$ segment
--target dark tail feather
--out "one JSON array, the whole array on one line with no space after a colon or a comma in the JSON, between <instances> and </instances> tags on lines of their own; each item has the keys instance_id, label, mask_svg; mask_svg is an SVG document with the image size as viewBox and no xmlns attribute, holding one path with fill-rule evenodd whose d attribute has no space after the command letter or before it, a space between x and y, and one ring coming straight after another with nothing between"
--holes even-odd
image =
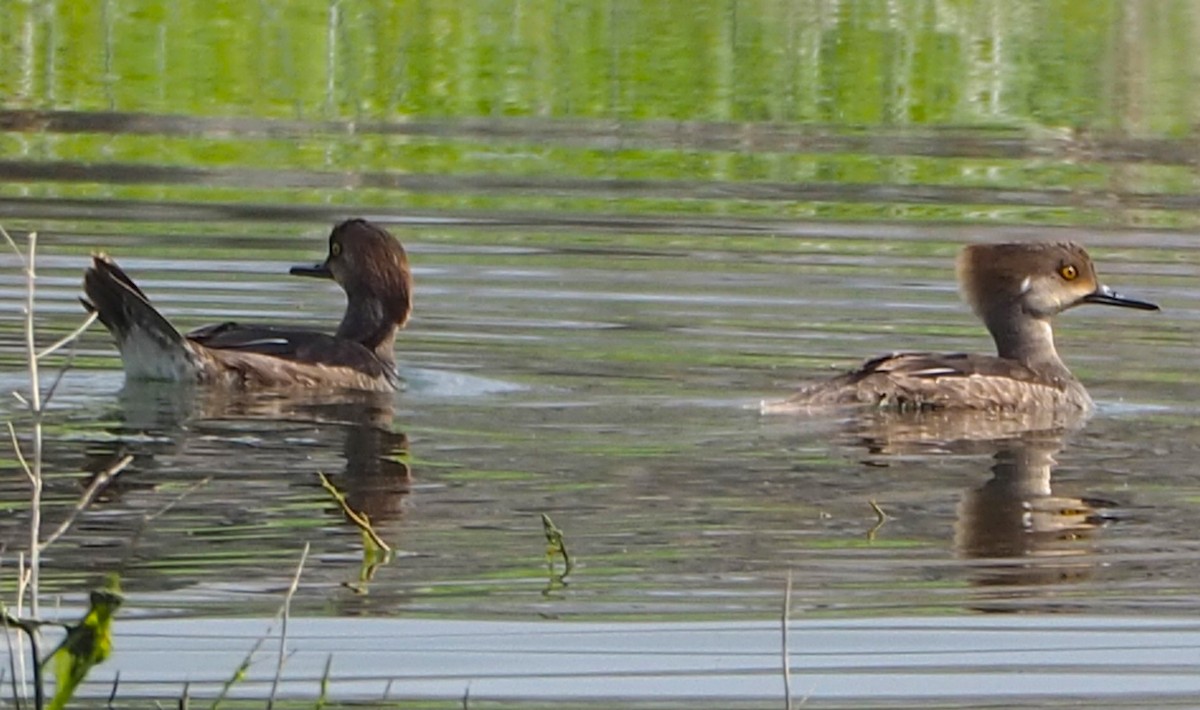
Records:
<instances>
[{"instance_id":1,"label":"dark tail feather","mask_svg":"<svg viewBox=\"0 0 1200 710\"><path fill-rule=\"evenodd\" d=\"M181 380L191 377L195 370L195 357L183 337L150 303L146 296L122 270L105 254L96 254L84 277L84 289L87 299L80 299L86 309L98 313L98 319L105 325L115 338L127 376L143 379Z\"/></svg>"}]
</instances>

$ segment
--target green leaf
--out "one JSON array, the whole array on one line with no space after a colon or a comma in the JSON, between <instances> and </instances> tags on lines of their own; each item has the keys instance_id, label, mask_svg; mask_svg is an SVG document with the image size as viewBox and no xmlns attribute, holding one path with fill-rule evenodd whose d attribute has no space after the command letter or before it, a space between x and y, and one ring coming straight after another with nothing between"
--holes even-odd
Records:
<instances>
[{"instance_id":1,"label":"green leaf","mask_svg":"<svg viewBox=\"0 0 1200 710\"><path fill-rule=\"evenodd\" d=\"M69 629L66 637L54 652L43 662L44 666L52 661L56 680L56 691L49 707L53 710L66 708L76 689L93 667L108 658L112 647L111 632L112 620L123 599L114 580L108 589L93 591L90 596L90 608L79 624Z\"/></svg>"}]
</instances>

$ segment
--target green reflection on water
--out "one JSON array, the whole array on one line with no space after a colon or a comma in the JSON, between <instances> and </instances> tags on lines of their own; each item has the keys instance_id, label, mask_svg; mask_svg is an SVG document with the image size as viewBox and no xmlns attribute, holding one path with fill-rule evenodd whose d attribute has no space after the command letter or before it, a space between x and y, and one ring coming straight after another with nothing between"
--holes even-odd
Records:
<instances>
[{"instance_id":1,"label":"green reflection on water","mask_svg":"<svg viewBox=\"0 0 1200 710\"><path fill-rule=\"evenodd\" d=\"M1138 70L1154 80L1141 87L1154 102L1186 109L1188 64L1177 60L1194 42L1194 19L1188 3L1129 3L1086 0L987 2L842 3L709 0L680 6L651 0L576 1L339 3L311 0L286 5L136 0L56 4L7 2L7 31L0 39L0 85L11 106L316 119L397 116L559 116L760 121L813 121L850 124L1015 123L1031 120L1050 125L1119 125L1130 98L1110 87L1132 55L1140 58ZM1183 112L1153 115L1156 131L1186 130L1188 116Z\"/></svg>"},{"instance_id":2,"label":"green reflection on water","mask_svg":"<svg viewBox=\"0 0 1200 710\"><path fill-rule=\"evenodd\" d=\"M1129 3L1082 0L947 3L699 2L681 12L675 3L623 0L604 2L335 3L308 1L288 5L111 0L62 4L10 3L0 37L0 109L127 113L114 123L65 127L29 114L12 114L0 145L8 159L56 167L49 175L9 174L0 196L165 201L347 204L398 209L707 213L823 219L1067 222L1187 226L1191 219L1154 199L1109 209L1110 192L1189 193L1192 170L1171 146L1120 145L1127 136L1184 137L1195 113L1190 63L1196 25L1188 3ZM846 189L828 194L770 194L777 184L1009 187L1041 191L1042 199L1007 201L1001 194L858 195ZM953 127L984 132L972 135L922 133L906 144L906 131ZM715 193L670 182L681 179L718 181ZM603 182L613 179L659 181L632 189ZM815 132L777 135L778 126L807 126ZM1070 200L1050 192L1064 188L1088 191ZM440 183L430 176L466 176L477 181ZM524 176L547 176L551 182L513 183ZM583 179L564 194L563 177ZM64 166L82 166L82 175L66 176ZM481 175L507 179L480 185ZM139 166L168 169L147 174Z\"/></svg>"}]
</instances>

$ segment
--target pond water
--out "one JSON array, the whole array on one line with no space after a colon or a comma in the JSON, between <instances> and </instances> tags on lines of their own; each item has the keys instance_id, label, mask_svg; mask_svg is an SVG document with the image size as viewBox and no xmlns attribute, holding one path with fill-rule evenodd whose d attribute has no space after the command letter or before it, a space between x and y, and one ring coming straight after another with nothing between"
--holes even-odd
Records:
<instances>
[{"instance_id":1,"label":"pond water","mask_svg":"<svg viewBox=\"0 0 1200 710\"><path fill-rule=\"evenodd\" d=\"M311 547L292 604L284 694L313 699L329 655L333 697L489 701L784 706L782 608L790 584L788 652L792 703L923 707L930 702L1182 703L1196 694L1200 575L1195 464L1200 449L1195 148L1190 53L1200 21L1189 5L1091 2L965 4L705 3L683 18L652 2L403 4L391 9L307 1L286 12L184 2L185 33L165 3L111 1L77 9L20 5L0 28L0 222L16 237L38 230L38 340L48 344L81 321L80 280L92 250L108 251L181 329L229 319L334 329L345 301L336 286L287 276L288 266L321 259L331 224L354 215L382 222L408 248L416 283L415 315L396 343L405 389L394 396L217 392L125 381L109 335L97 325L84 336L47 419L47 519L61 521L92 474L128 454L134 461L43 560L43 605L67 620L110 572L125 590L112 660L95 669L83 692L103 699L120 672L122 698L212 697L271 628L238 695L261 699L274 676L278 611L306 544ZM991 340L957 296L953 258L963 243L1064 238L1084 242L1109 286L1163 305L1160 313L1081 307L1055 323L1061 354L1099 402L1092 419L1059 427L952 417L760 416L757 403L889 350L991 351ZM23 390L22 274L15 256L0 255L0 391ZM15 598L14 558L27 542L27 485L7 452L0 484L5 603ZM360 536L321 487L316 473L326 472L396 551L391 561L370 565ZM548 568L542 514L562 529L574 566ZM27 443L27 420L8 396L2 410Z\"/></svg>"}]
</instances>

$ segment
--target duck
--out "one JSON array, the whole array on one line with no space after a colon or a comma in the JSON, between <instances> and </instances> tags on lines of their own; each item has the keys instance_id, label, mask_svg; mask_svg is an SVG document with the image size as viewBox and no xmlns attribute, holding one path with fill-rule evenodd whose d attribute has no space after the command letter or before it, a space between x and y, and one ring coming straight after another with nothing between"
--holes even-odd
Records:
<instances>
[{"instance_id":1,"label":"duck","mask_svg":"<svg viewBox=\"0 0 1200 710\"><path fill-rule=\"evenodd\" d=\"M760 409L764 414L805 412L830 407L864 406L897 411L964 410L1026 412L1048 411L1090 413L1095 405L1083 384L1069 370L1055 348L1051 320L1061 312L1086 303L1149 311L1160 310L1157 304L1121 295L1099 281L1093 261L1083 247L1073 242L1017 242L967 245L959 253L955 267L962 296L989 331L996 345L997 355L957 353L896 352L869 359L856 368L831 379L807 386L785 399L761 402Z\"/></svg>"},{"instance_id":2,"label":"duck","mask_svg":"<svg viewBox=\"0 0 1200 710\"><path fill-rule=\"evenodd\" d=\"M148 297L109 255L96 253L83 278L84 304L110 332L119 348L126 380L154 380L238 388L343 388L381 392L393 392L400 384L395 365L394 344L397 331L406 325L412 312L413 283L408 259L402 244L382 227L362 219L350 219L334 226L328 238L328 254L322 263L291 267L291 275L334 280L345 292L347 301L344 315L334 334L276 326L220 322L181 334L151 303Z\"/></svg>"}]
</instances>

